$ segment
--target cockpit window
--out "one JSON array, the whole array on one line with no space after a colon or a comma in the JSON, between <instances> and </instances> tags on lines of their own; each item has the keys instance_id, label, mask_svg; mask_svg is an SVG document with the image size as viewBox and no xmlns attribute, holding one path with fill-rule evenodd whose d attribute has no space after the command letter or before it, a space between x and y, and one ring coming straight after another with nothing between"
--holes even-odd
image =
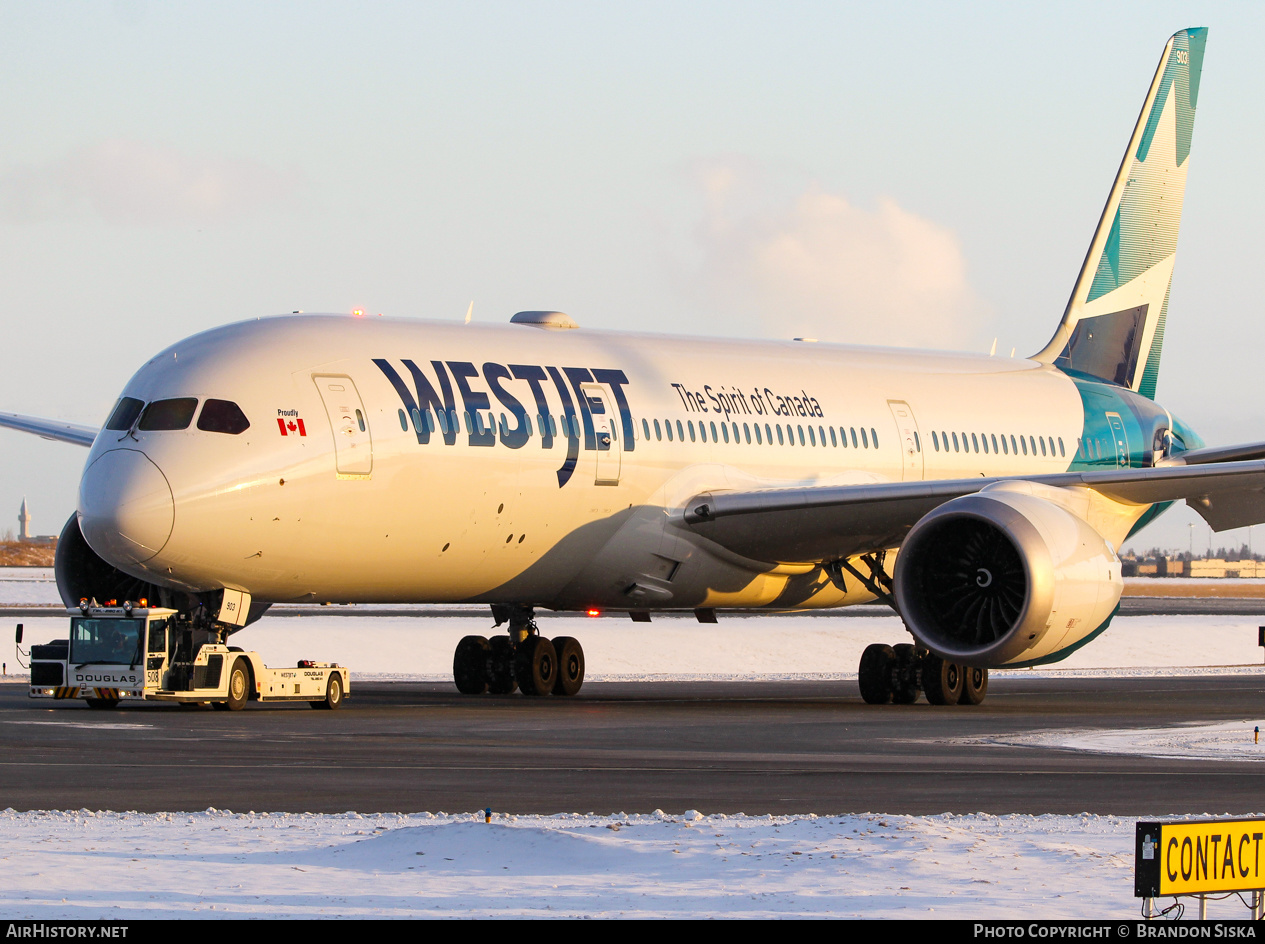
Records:
<instances>
[{"instance_id":1,"label":"cockpit window","mask_svg":"<svg viewBox=\"0 0 1265 944\"><path fill-rule=\"evenodd\" d=\"M197 405L197 398L174 398L150 402L142 416L138 428L143 431L176 430L187 429L191 422Z\"/></svg>"},{"instance_id":2,"label":"cockpit window","mask_svg":"<svg viewBox=\"0 0 1265 944\"><path fill-rule=\"evenodd\" d=\"M123 397L118 402L107 422L105 428L109 430L118 430L125 431L130 429L143 408L145 404L141 400L129 397Z\"/></svg>"},{"instance_id":3,"label":"cockpit window","mask_svg":"<svg viewBox=\"0 0 1265 944\"><path fill-rule=\"evenodd\" d=\"M234 402L216 399L207 399L197 422L197 428L201 430L236 435L248 429L250 424L240 407Z\"/></svg>"}]
</instances>

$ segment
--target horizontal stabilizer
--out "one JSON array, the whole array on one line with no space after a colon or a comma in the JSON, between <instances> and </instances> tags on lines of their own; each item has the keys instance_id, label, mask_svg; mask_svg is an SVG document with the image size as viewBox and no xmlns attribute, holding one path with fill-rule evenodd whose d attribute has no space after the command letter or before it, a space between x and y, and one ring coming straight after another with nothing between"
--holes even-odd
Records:
<instances>
[{"instance_id":1,"label":"horizontal stabilizer","mask_svg":"<svg viewBox=\"0 0 1265 944\"><path fill-rule=\"evenodd\" d=\"M1225 446L1209 447L1181 452L1157 464L1163 465L1200 465L1257 459L1265 459L1265 442L1258 442Z\"/></svg>"}]
</instances>

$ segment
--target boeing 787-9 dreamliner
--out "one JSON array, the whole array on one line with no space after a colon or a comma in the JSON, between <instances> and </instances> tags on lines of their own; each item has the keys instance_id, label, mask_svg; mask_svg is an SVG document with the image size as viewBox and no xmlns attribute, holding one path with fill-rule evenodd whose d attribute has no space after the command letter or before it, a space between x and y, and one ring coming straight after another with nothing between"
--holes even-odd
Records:
<instances>
[{"instance_id":1,"label":"boeing 787-9 dreamliner","mask_svg":"<svg viewBox=\"0 0 1265 944\"><path fill-rule=\"evenodd\" d=\"M979 703L991 668L1055 663L1103 632L1120 604L1122 542L1172 502L1184 499L1217 530L1265 522L1265 442L1212 449L1154 399L1207 31L1188 28L1167 42L1064 314L1047 346L1028 359L785 341L705 339L585 329L559 311L523 311L501 326L331 315L293 315L240 322L197 334L157 354L134 374L101 430L6 414L1 424L89 447L76 508L57 545L56 578L64 602L152 599L178 611L180 624L198 639L221 639L279 602L487 603L504 634L465 637L454 654L454 679L461 693L576 694L585 674L580 641L539 635L535 609L627 611L632 633L655 612L683 610L708 620L727 607L787 611L884 601L900 615L913 640L894 646L877 641L860 658L859 685L866 702Z\"/></svg>"}]
</instances>

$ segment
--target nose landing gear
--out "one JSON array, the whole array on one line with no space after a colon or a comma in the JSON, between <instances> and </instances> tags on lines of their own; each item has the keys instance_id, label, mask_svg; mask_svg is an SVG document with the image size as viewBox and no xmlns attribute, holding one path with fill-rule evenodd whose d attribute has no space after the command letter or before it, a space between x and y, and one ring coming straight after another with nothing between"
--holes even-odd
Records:
<instances>
[{"instance_id":1,"label":"nose landing gear","mask_svg":"<svg viewBox=\"0 0 1265 944\"><path fill-rule=\"evenodd\" d=\"M860 661L858 679L863 700L870 704L913 704L921 691L932 705L978 705L985 699L988 686L988 669L949 663L925 649L907 644L892 646L874 644L865 648Z\"/></svg>"},{"instance_id":2,"label":"nose landing gear","mask_svg":"<svg viewBox=\"0 0 1265 944\"><path fill-rule=\"evenodd\" d=\"M517 689L529 696L559 695L572 696L580 690L584 677L584 656L580 642L570 637L560 637L552 641L541 636L534 620L531 607L497 607L492 610L498 624L509 621L508 634L489 639L481 636L466 636L458 644L454 653L453 674L458 691L464 694L511 694Z\"/></svg>"}]
</instances>

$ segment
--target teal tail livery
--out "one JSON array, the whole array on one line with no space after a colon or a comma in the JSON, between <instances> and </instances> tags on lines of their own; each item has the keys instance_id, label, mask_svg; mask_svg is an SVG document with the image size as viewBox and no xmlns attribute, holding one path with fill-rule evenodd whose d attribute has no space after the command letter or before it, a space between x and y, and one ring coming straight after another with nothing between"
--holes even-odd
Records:
<instances>
[{"instance_id":1,"label":"teal tail livery","mask_svg":"<svg viewBox=\"0 0 1265 944\"><path fill-rule=\"evenodd\" d=\"M583 647L576 637L544 638L533 616L539 610L627 613L626 632L667 611L714 621L726 611L808 611L879 601L896 610L910 636L896 646L874 641L857 666L860 695L868 703L978 704L992 670L1056 662L1105 631L1124 592L1119 551L1128 535L1172 502L1184 501L1217 531L1265 523L1265 442L1207 447L1155 395L1206 35L1190 28L1168 41L1058 330L1040 355L1022 358L766 339L701 338L597 330L561 311L524 310L499 323L303 314L237 321L183 339L139 366L101 428L0 413L0 426L88 447L76 507L58 542L55 574L64 602L148 599L170 609L174 651L190 654L256 621L273 603L476 604L489 607L496 627L462 638L453 655L453 681L462 694L576 695L586 674Z\"/></svg>"},{"instance_id":2,"label":"teal tail livery","mask_svg":"<svg viewBox=\"0 0 1265 944\"><path fill-rule=\"evenodd\" d=\"M1202 28L1179 31L1167 43L1059 329L1035 359L1118 384L1154 399L1182 210L1207 30Z\"/></svg>"}]
</instances>

